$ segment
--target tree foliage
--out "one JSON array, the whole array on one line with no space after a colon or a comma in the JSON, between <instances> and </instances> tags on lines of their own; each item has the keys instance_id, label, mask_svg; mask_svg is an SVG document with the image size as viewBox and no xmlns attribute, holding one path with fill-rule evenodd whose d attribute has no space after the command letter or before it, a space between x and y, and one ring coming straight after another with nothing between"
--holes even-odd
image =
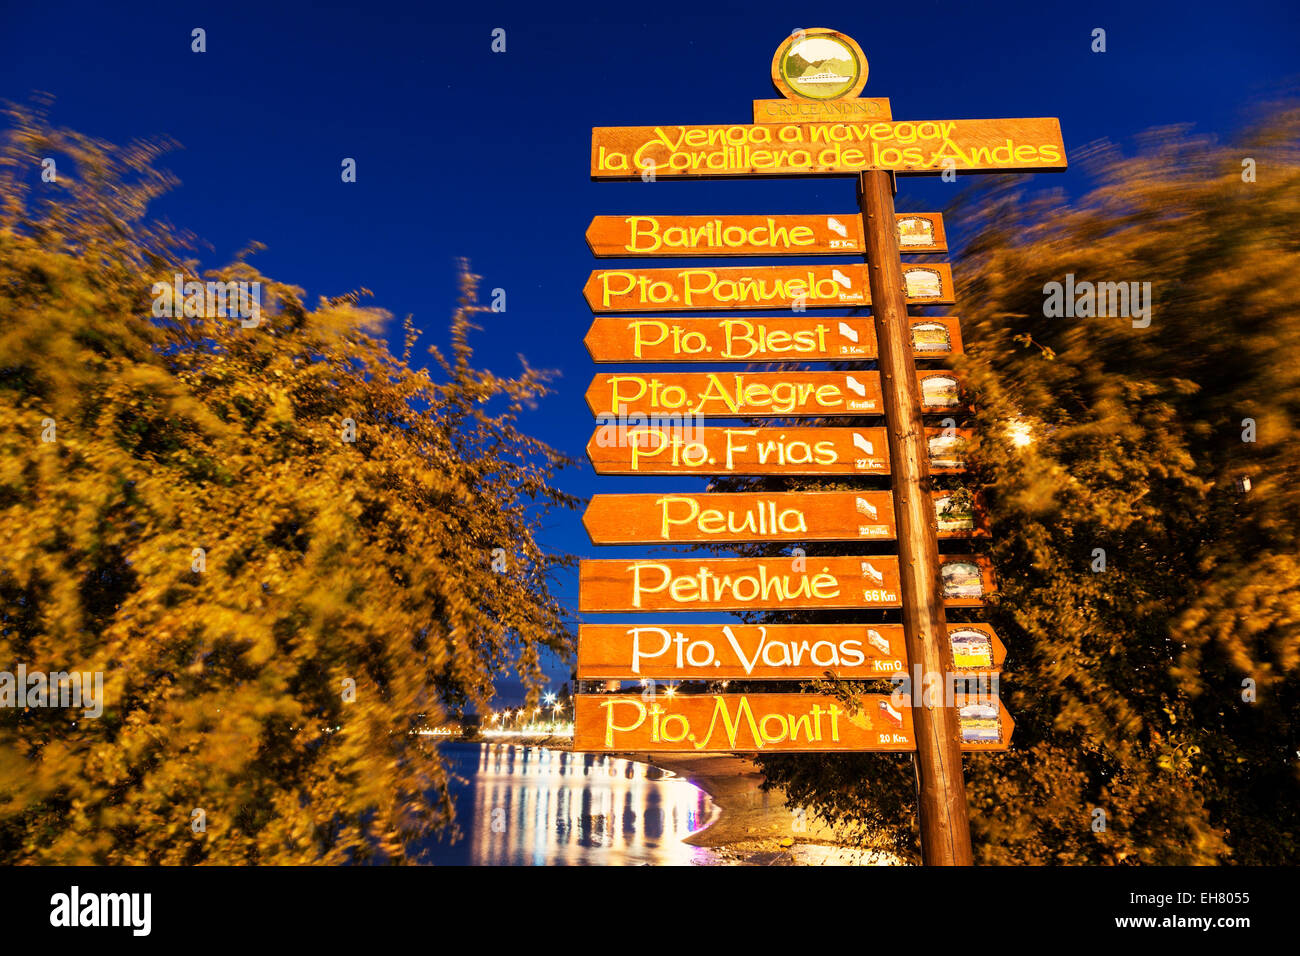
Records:
<instances>
[{"instance_id":1,"label":"tree foliage","mask_svg":"<svg viewBox=\"0 0 1300 956\"><path fill-rule=\"evenodd\" d=\"M976 860L988 863L1294 864L1300 839L1300 451L1293 432L1300 409L1300 234L1300 109L1283 103L1227 145L1180 129L1153 130L1132 157L1105 143L1071 154L1072 167L1086 167L1092 185L1080 199L1030 192L1025 179L1001 180L968 196L945 214L950 227L969 235L953 263L968 355L958 363L976 396L978 436L968 482L982 488L1001 591L984 613L1009 646L1001 691L1018 724L1011 753L965 758ZM822 813L914 850L914 778L891 757L763 758L767 776ZM1078 281L1149 283L1154 303L1149 328L1122 317L1046 317L1045 291L1069 273ZM1015 421L1033 440L1020 447L1007 429ZM1255 182L1243 175L1245 158L1255 160ZM1094 571L1098 548L1105 552L1105 571Z\"/></svg>"},{"instance_id":2,"label":"tree foliage","mask_svg":"<svg viewBox=\"0 0 1300 956\"><path fill-rule=\"evenodd\" d=\"M408 317L401 357L379 337L388 313L360 305L361 292L306 305L303 290L262 275L245 260L199 277L186 236L146 219L146 205L174 184L154 166L167 143L136 143L125 149L50 126L41 112L14 107L0 162L0 540L0 669L103 672L106 704L99 720L69 709L0 710L0 858L13 863L288 863L410 859L420 839L453 820L444 765L418 728L490 702L496 676L514 671L536 694L543 648L567 655L572 639L548 579L559 558L545 556L535 538L546 512L576 503L551 485L565 457L519 431L520 414L548 392L545 375L527 368L513 378L474 368L471 344L478 281L463 263L449 355L430 347L437 376L409 364L417 333ZM261 323L246 329L238 318L152 315L153 282L171 283L174 272L191 279L261 282ZM58 156L57 182L39 182L41 158ZM193 810L203 810L207 830L194 833ZM355 681L355 702L345 700L346 680Z\"/></svg>"}]
</instances>

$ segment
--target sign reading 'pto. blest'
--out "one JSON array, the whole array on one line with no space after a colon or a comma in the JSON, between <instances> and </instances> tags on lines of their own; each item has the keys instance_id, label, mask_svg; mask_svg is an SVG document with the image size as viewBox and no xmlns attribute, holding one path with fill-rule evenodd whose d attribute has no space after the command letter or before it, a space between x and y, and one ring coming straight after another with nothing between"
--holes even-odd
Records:
<instances>
[{"instance_id":1,"label":"sign reading 'pto. blest'","mask_svg":"<svg viewBox=\"0 0 1300 956\"><path fill-rule=\"evenodd\" d=\"M839 255L860 254L864 251L862 218L859 213L831 215L776 215L658 216L652 215L596 216L585 234L590 249L597 257L669 256L814 255ZM904 213L895 215L900 252L923 253L948 251L941 214Z\"/></svg>"},{"instance_id":2,"label":"sign reading 'pto. blest'","mask_svg":"<svg viewBox=\"0 0 1300 956\"><path fill-rule=\"evenodd\" d=\"M575 699L574 749L578 751L669 752L799 751L804 752L915 751L912 713L905 699L898 704L887 694L861 694L852 710L835 697L810 694L713 694L642 699L641 695L578 695ZM958 724L963 750L1006 750L1014 724L1003 706L990 695L970 696L960 703Z\"/></svg>"},{"instance_id":3,"label":"sign reading 'pto. blest'","mask_svg":"<svg viewBox=\"0 0 1300 956\"><path fill-rule=\"evenodd\" d=\"M870 305L870 299L865 264L793 266L696 267L679 269L593 270L583 290L588 306L595 312L624 312L791 308L828 308ZM903 270L907 301L913 304L950 304L955 301L950 266L943 264L904 265Z\"/></svg>"},{"instance_id":4,"label":"sign reading 'pto. blest'","mask_svg":"<svg viewBox=\"0 0 1300 956\"><path fill-rule=\"evenodd\" d=\"M817 319L787 316L686 318L596 316L584 341L594 361L599 363L648 362L694 362L868 360L877 358L878 347L872 318L855 317ZM910 319L913 353L916 358L941 358L963 353L957 315Z\"/></svg>"},{"instance_id":5,"label":"sign reading 'pto. blest'","mask_svg":"<svg viewBox=\"0 0 1300 956\"><path fill-rule=\"evenodd\" d=\"M629 127L594 127L592 132L591 177L597 179L634 178L650 173L657 177L703 177L761 175L846 175L871 170L890 170L900 173L924 173L1066 169L1066 160L1059 122L1056 118L1029 118L927 121L831 122L780 124Z\"/></svg>"}]
</instances>

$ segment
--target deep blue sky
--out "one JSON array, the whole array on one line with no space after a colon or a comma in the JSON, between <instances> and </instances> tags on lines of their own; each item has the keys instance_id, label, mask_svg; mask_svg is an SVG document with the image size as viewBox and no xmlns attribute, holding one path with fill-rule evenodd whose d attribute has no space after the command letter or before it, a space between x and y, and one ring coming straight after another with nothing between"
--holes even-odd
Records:
<instances>
[{"instance_id":1,"label":"deep blue sky","mask_svg":"<svg viewBox=\"0 0 1300 956\"><path fill-rule=\"evenodd\" d=\"M186 147L165 161L183 183L157 210L214 245L203 265L221 264L254 239L269 246L256 260L263 272L307 288L312 300L366 286L398 318L412 312L429 339L439 342L455 295L454 257L469 256L486 289L505 288L509 306L478 339L480 363L501 372L515 370L521 352L533 366L559 370L558 393L530 417L529 429L579 458L594 424L581 396L596 370L581 343L590 318L579 290L595 266L582 235L597 213L842 212L853 210L854 188L849 177L756 181L591 183L587 175L591 126L750 122L752 99L775 97L767 74L774 49L794 27L829 26L854 36L869 58L868 96L889 96L897 120L1059 115L1068 151L1103 137L1125 144L1146 127L1180 122L1227 137L1253 104L1296 75L1300 41L1295 0L1218 3L917 2L616 4L373 2L348 6L322 3L113 4L44 0L9 4L0 15L0 98L23 100L33 89L55 93L54 122L117 142L157 134L171 135ZM575 493L666 490L652 479L595 479L584 460L561 484ZM914 176L901 180L899 203L941 209L960 186ZM593 556L576 514L552 523L546 544ZM1078 171L1038 178L1043 185L1082 188ZM340 182L342 157L358 160L358 182ZM190 52L192 28L207 30L207 53ZM1093 28L1107 30L1107 53L1090 52ZM507 30L507 52L491 53L491 31ZM560 583L563 596L576 607L576 576Z\"/></svg>"}]
</instances>

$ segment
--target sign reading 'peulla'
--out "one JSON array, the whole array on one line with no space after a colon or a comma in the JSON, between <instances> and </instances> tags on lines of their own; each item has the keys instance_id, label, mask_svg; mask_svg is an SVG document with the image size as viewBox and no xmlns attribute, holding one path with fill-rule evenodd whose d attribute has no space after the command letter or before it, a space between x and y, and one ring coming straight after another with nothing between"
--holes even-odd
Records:
<instances>
[{"instance_id":1,"label":"sign reading 'peulla'","mask_svg":"<svg viewBox=\"0 0 1300 956\"><path fill-rule=\"evenodd\" d=\"M836 697L811 694L712 694L643 700L640 695L578 695L575 699L574 750L579 751L663 752L840 751L910 751L916 749L911 707L884 694L861 694L853 710ZM1008 747L1013 721L998 700L986 695L973 695L960 702L958 723L963 750L1002 750Z\"/></svg>"},{"instance_id":2,"label":"sign reading 'peulla'","mask_svg":"<svg viewBox=\"0 0 1300 956\"><path fill-rule=\"evenodd\" d=\"M923 121L832 122L738 125L691 125L640 127L594 127L592 132L591 177L597 179L634 178L650 173L657 177L703 177L761 175L846 175L871 170L891 170L898 173L924 173L1066 169L1065 152L1058 118L1030 118Z\"/></svg>"},{"instance_id":3,"label":"sign reading 'peulla'","mask_svg":"<svg viewBox=\"0 0 1300 956\"><path fill-rule=\"evenodd\" d=\"M877 679L907 674L908 664L902 624L682 624L639 623L635 624L580 624L576 675L580 679L729 680L733 679L804 680L825 677L828 672L840 679ZM955 672L982 672L1000 668L1007 652L989 624L947 624Z\"/></svg>"},{"instance_id":4,"label":"sign reading 'peulla'","mask_svg":"<svg viewBox=\"0 0 1300 956\"><path fill-rule=\"evenodd\" d=\"M591 251L599 257L665 256L818 255L861 254L864 248L862 219L859 213L831 215L773 215L657 216L653 215L595 216L585 233ZM948 248L941 214L900 213L895 215L900 251L907 253L945 252Z\"/></svg>"},{"instance_id":5,"label":"sign reading 'peulla'","mask_svg":"<svg viewBox=\"0 0 1300 956\"><path fill-rule=\"evenodd\" d=\"M866 360L877 358L877 341L871 317L822 318L775 316L725 316L702 318L596 316L584 341L595 362L694 362ZM919 358L941 358L962 353L958 316L941 316L910 319L914 357Z\"/></svg>"},{"instance_id":6,"label":"sign reading 'peulla'","mask_svg":"<svg viewBox=\"0 0 1300 956\"><path fill-rule=\"evenodd\" d=\"M604 545L650 543L893 540L896 531L891 491L853 491L726 493L688 493L593 495L582 521L593 543ZM959 508L951 492L934 490L939 538L966 537L977 530L973 505Z\"/></svg>"},{"instance_id":7,"label":"sign reading 'peulla'","mask_svg":"<svg viewBox=\"0 0 1300 956\"><path fill-rule=\"evenodd\" d=\"M870 298L865 264L834 265L698 267L676 269L594 270L582 290L590 308L595 312L619 312L754 309L783 307L826 308L870 305ZM947 264L931 263L903 266L907 301L915 305L954 303L952 271Z\"/></svg>"}]
</instances>

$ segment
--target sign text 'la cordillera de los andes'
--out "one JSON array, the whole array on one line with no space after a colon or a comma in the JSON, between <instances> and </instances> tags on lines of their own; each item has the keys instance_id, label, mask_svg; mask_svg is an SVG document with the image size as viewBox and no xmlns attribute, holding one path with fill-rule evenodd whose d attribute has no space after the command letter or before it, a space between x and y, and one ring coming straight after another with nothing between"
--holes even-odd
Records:
<instances>
[{"instance_id":1,"label":"sign text 'la cordillera de los andes'","mask_svg":"<svg viewBox=\"0 0 1300 956\"><path fill-rule=\"evenodd\" d=\"M586 451L598 475L710 477L707 489L595 495L582 519L594 545L744 546L748 556L622 558L580 561L579 611L638 615L636 623L580 625L577 676L607 691L576 696L574 749L610 752L904 751L915 754L923 860L943 864L971 863L961 752L1008 749L1014 724L995 691L1007 649L986 622L947 621L948 610L982 607L996 586L990 563L981 554L938 554L938 540L971 548L986 534L979 491L960 485L973 432L959 421L972 410L957 373L941 365L964 351L959 316L933 311L957 301L949 264L902 260L901 255L946 253L949 239L940 213L897 213L894 175L1065 169L1067 155L1055 118L898 120L886 98L862 96L868 61L853 38L828 28L808 28L786 37L772 57L770 78L781 98L754 100L752 124L593 127L589 168L593 180L855 175L858 212L669 215L647 212L594 216L585 237L597 258L694 260L650 269L616 264L590 272L582 292L594 318L584 341L595 363L692 364L698 371L626 368L597 373L585 395L597 425ZM844 680L895 680L894 693L839 696L758 692L745 681L802 681L829 676ZM674 623L669 612L741 612L752 622ZM737 262L738 256L822 259L774 266ZM646 681L689 681L665 696L646 689ZM781 620L793 612L827 612L816 624ZM833 622L833 614L850 610L878 623ZM617 692L626 679L643 682L634 695ZM955 692L976 675L975 695ZM907 686L928 688L923 706ZM810 491L809 477L836 483ZM831 369L810 369L800 363L835 363Z\"/></svg>"}]
</instances>

